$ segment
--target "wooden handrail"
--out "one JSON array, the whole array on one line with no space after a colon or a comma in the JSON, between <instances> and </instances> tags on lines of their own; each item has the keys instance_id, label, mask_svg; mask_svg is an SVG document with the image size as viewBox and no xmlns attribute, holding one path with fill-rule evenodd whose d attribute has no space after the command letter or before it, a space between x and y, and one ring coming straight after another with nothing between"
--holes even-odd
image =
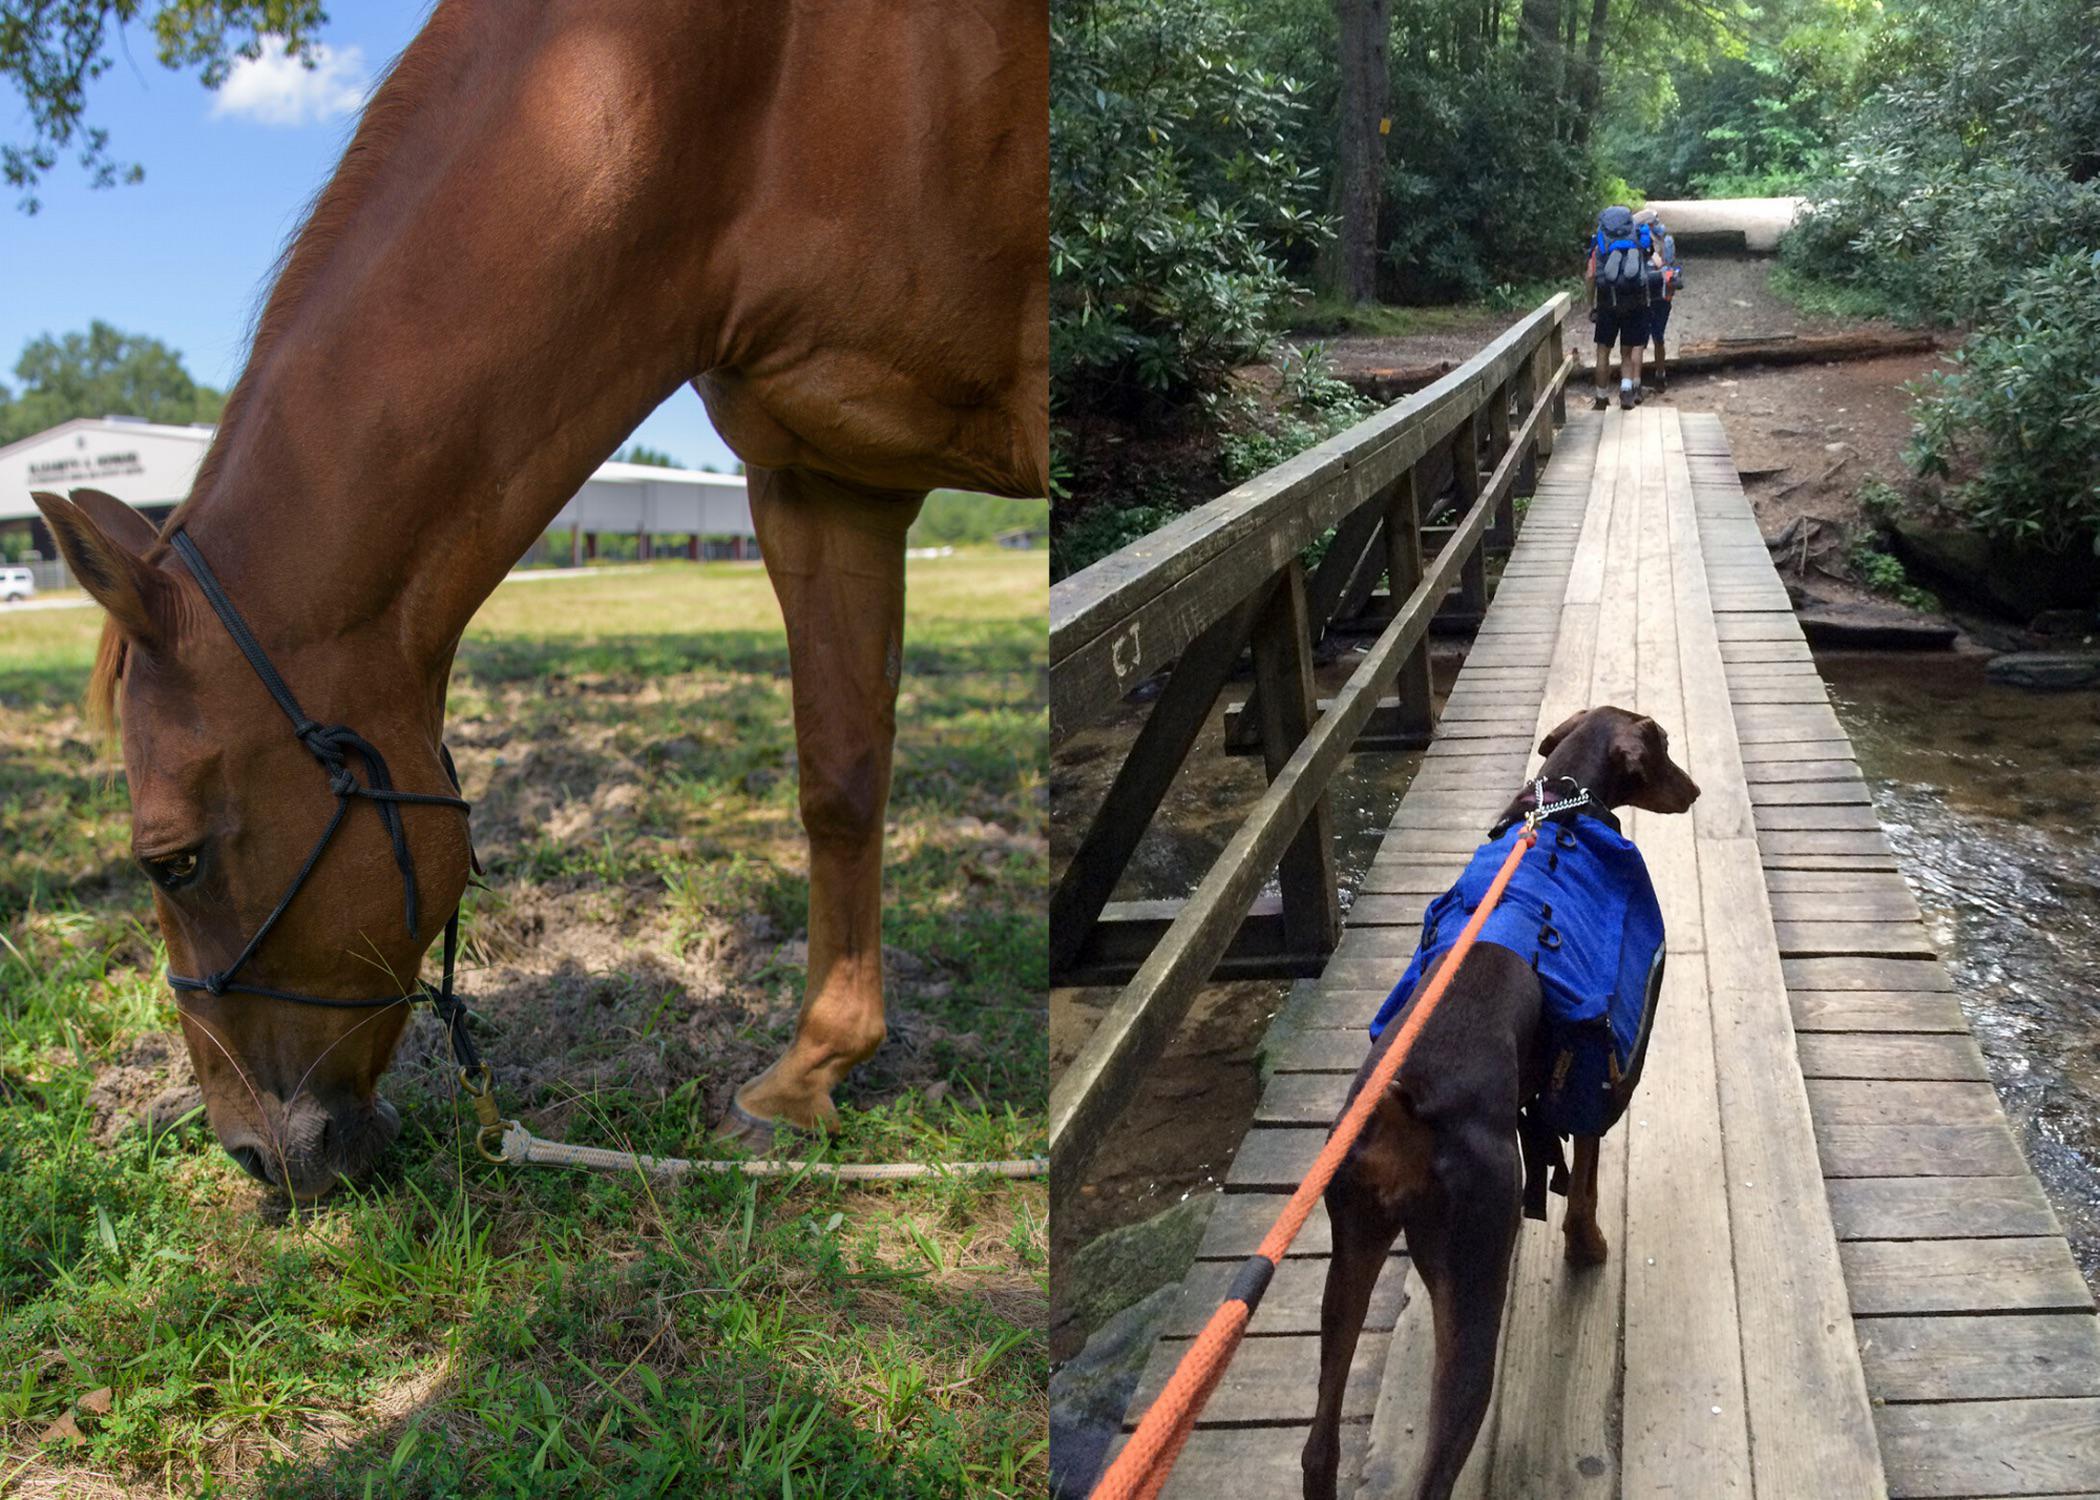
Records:
<instances>
[{"instance_id":1,"label":"wooden handrail","mask_svg":"<svg viewBox=\"0 0 2100 1500\"><path fill-rule=\"evenodd\" d=\"M1340 517L1371 501L1479 411L1558 339L1571 299L1559 294L1446 379L1057 586L1052 603L1053 703L1061 663L1092 717L1288 568L1299 550ZM1220 961L1262 885L1327 794L1328 783L1467 564L1475 559L1491 521L1531 465L1541 430L1550 435L1573 359L1565 358L1541 380L1526 376L1532 403L1512 429L1495 468L1361 664L1273 776L1267 790L1067 1069L1052 1094L1050 1131L1054 1187L1067 1191ZM1143 642L1150 632L1152 662L1115 663L1111 649L1117 637ZM1083 722L1075 703L1067 728Z\"/></svg>"},{"instance_id":2,"label":"wooden handrail","mask_svg":"<svg viewBox=\"0 0 2100 1500\"><path fill-rule=\"evenodd\" d=\"M1049 645L1053 744L1102 714L1348 513L1358 508L1451 434L1524 365L1567 318L1572 299L1564 292L1543 304L1472 358L1434 383L1056 584L1051 591Z\"/></svg>"}]
</instances>

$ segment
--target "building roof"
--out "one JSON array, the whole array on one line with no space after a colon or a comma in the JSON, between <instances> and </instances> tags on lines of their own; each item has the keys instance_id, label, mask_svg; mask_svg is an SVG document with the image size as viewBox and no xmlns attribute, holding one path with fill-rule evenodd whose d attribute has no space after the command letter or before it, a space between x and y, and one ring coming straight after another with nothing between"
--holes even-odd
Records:
<instances>
[{"instance_id":1,"label":"building roof","mask_svg":"<svg viewBox=\"0 0 2100 1500\"><path fill-rule=\"evenodd\" d=\"M138 507L173 506L187 496L216 429L209 424L160 424L131 416L74 419L0 448L0 524L36 515L31 489L63 492L73 486L92 485ZM701 530L710 533L751 535L743 476L609 461L596 471L550 526L572 524L579 509L604 530L630 530L647 520L652 531Z\"/></svg>"}]
</instances>

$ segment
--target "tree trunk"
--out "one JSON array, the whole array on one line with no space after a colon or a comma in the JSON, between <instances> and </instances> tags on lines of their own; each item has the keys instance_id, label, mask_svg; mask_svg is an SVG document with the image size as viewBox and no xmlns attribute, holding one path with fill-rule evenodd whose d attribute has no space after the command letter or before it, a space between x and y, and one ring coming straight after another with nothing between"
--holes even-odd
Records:
<instances>
[{"instance_id":1,"label":"tree trunk","mask_svg":"<svg viewBox=\"0 0 2100 1500\"><path fill-rule=\"evenodd\" d=\"M1339 29L1340 95L1339 158L1338 162L1340 230L1334 257L1336 292L1353 305L1375 301L1379 221L1385 159L1383 126L1388 106L1387 48L1390 31L1389 0L1334 0Z\"/></svg>"},{"instance_id":2,"label":"tree trunk","mask_svg":"<svg viewBox=\"0 0 2100 1500\"><path fill-rule=\"evenodd\" d=\"M1533 79L1538 92L1549 98L1559 98L1561 86L1561 55L1559 43L1562 15L1561 0L1522 0L1519 24L1519 42L1523 53L1525 69Z\"/></svg>"},{"instance_id":3,"label":"tree trunk","mask_svg":"<svg viewBox=\"0 0 2100 1500\"><path fill-rule=\"evenodd\" d=\"M1577 123L1577 142L1587 142L1601 96L1601 70L1606 32L1608 0L1592 0L1592 5L1579 93L1580 117Z\"/></svg>"}]
</instances>

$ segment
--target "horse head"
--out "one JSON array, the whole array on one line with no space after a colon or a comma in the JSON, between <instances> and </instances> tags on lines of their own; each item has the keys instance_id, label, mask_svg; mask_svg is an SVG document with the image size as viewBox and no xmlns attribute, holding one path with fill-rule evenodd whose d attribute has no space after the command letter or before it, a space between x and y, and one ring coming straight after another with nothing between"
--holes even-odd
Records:
<instances>
[{"instance_id":1,"label":"horse head","mask_svg":"<svg viewBox=\"0 0 2100 1500\"><path fill-rule=\"evenodd\" d=\"M375 784L436 798L453 791L439 741L444 681L413 667L381 621L337 625L280 607L245 621L286 691L278 698L207 589L252 599L260 564L226 564L226 577L210 584L142 517L110 496L87 490L35 497L73 573L108 614L92 697L116 711L132 808L132 854L150 879L181 1022L217 1139L248 1172L300 1200L366 1172L399 1130L399 1115L376 1091L405 1027L423 956L455 910L472 861L464 819L453 807L372 798ZM301 706L313 716L302 735L290 716ZM296 597L280 587L266 591L274 602ZM296 548L273 553L292 566Z\"/></svg>"}]
</instances>

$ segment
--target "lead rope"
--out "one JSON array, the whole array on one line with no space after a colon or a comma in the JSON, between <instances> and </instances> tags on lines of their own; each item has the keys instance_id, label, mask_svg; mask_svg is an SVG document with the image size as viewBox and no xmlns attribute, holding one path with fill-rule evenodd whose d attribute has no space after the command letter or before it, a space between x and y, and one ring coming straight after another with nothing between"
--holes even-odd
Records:
<instances>
[{"instance_id":1,"label":"lead rope","mask_svg":"<svg viewBox=\"0 0 2100 1500\"><path fill-rule=\"evenodd\" d=\"M1410 1004L1400 1030L1357 1091L1313 1163L1253 1255L1243 1262L1222 1300L1183 1355L1121 1453L1090 1493L1089 1500L1152 1500L1163 1487L1208 1400L1221 1381L1277 1268L1365 1126L1500 900L1523 857L1536 845L1539 828L1554 808L1536 806L1523 815L1523 832L1514 842L1480 902L1433 977ZM1535 787L1542 800L1544 782Z\"/></svg>"}]
</instances>

